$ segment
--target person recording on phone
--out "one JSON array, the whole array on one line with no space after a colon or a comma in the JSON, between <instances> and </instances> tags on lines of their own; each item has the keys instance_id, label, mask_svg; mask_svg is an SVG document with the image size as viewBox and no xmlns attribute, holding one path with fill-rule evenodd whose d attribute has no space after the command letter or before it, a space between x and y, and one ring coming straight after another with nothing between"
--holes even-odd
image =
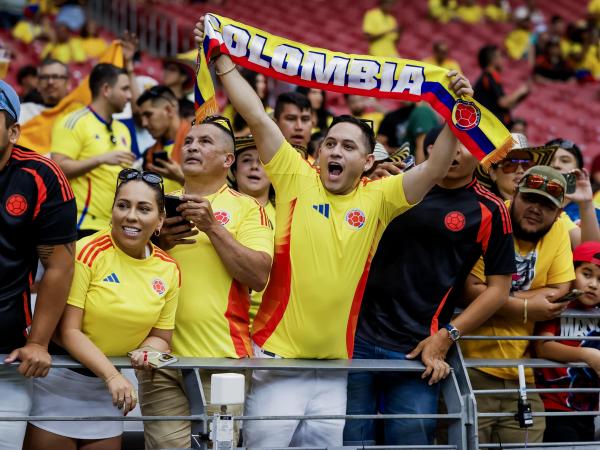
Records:
<instances>
[{"instance_id":1,"label":"person recording on phone","mask_svg":"<svg viewBox=\"0 0 600 450\"><path fill-rule=\"evenodd\" d=\"M168 216L159 239L159 246L178 262L182 275L182 286L176 318L177 326L173 336L172 348L174 355L188 357L244 358L252 354L249 332L249 290L259 292L263 290L268 280L274 248L273 231L265 210L255 199L227 188L227 174L234 161L235 140L229 120L220 116L211 116L193 125L183 141L182 152L182 168L185 179L183 189L168 196L167 210ZM166 415L185 416L190 414L181 371L172 369L162 369L151 374L139 373L141 408L144 415ZM144 425L146 448L189 448L191 444L191 430L189 421L150 421ZM200 371L206 397L209 398L210 371ZM229 410L235 415L242 414L241 406ZM208 408L208 415L216 411Z\"/></svg>"},{"instance_id":2,"label":"person recording on phone","mask_svg":"<svg viewBox=\"0 0 600 450\"><path fill-rule=\"evenodd\" d=\"M516 268L508 300L484 325L473 331L472 335L509 336L532 336L536 322L551 320L559 316L569 303L560 300L569 291L571 282L575 277L568 226L564 220L559 220L567 188L566 180L560 172L548 166L534 166L527 170L519 182L509 208L513 229ZM528 439L526 433L512 417L479 417L479 436L482 443L499 442L507 443L522 442L542 442L545 426L544 416L534 417L533 427L527 429ZM479 341L467 340L460 344L466 358L497 358L520 359L529 357L528 341L486 340ZM469 369L469 376L474 389L519 389L516 368L483 368ZM465 293L466 299L472 299L488 286L491 279L486 276L487 266L480 258L467 279ZM482 412L511 411L515 409L516 397L483 395L478 397L478 410ZM528 393L527 397L531 404L533 412L544 412L544 406L538 393ZM534 378L531 369L526 369L527 388L534 388Z\"/></svg>"},{"instance_id":3,"label":"person recording on phone","mask_svg":"<svg viewBox=\"0 0 600 450\"><path fill-rule=\"evenodd\" d=\"M110 226L77 242L75 272L65 311L57 329L56 341L86 368L82 369L53 368L42 381L34 383L32 416L125 416L137 404L137 395L133 386L110 361L107 357L131 354L132 366L140 371L149 368L143 349L149 348L168 353L173 331L181 278L176 262L163 251L150 242L152 235L160 233L164 219L163 179L157 174L129 169L123 169L118 176ZM93 450L116 450L121 448L122 421L89 422L31 421L28 426L24 448L28 450L46 450L62 448Z\"/></svg>"},{"instance_id":4,"label":"person recording on phone","mask_svg":"<svg viewBox=\"0 0 600 450\"><path fill-rule=\"evenodd\" d=\"M190 123L182 119L179 114L179 105L174 93L168 87L161 85L156 85L143 92L137 101L142 127L148 130L151 136L156 140L155 144L148 148L144 154L144 168L159 173L165 179L165 193L169 193L180 189L185 181L181 167L183 142L191 127Z\"/></svg>"}]
</instances>

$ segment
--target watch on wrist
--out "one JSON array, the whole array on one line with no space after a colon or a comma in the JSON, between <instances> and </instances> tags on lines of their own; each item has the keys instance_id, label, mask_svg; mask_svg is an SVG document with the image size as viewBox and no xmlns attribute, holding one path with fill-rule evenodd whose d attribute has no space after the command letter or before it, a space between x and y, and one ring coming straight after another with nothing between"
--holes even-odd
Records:
<instances>
[{"instance_id":1,"label":"watch on wrist","mask_svg":"<svg viewBox=\"0 0 600 450\"><path fill-rule=\"evenodd\" d=\"M451 324L449 323L443 326L448 331L449 335L449 338L454 342L458 341L460 339L461 335L460 331L455 327Z\"/></svg>"}]
</instances>

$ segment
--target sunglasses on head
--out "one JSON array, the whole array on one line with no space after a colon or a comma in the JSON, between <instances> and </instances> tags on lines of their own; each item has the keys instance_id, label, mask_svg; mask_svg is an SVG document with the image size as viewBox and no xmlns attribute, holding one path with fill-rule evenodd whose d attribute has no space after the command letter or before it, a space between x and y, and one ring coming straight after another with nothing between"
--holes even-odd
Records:
<instances>
[{"instance_id":1,"label":"sunglasses on head","mask_svg":"<svg viewBox=\"0 0 600 450\"><path fill-rule=\"evenodd\" d=\"M226 117L219 115L212 115L206 117L200 122L198 122L194 119L192 122L192 126L198 124L212 124L219 127L230 135L235 143L235 138L230 120Z\"/></svg>"},{"instance_id":2,"label":"sunglasses on head","mask_svg":"<svg viewBox=\"0 0 600 450\"><path fill-rule=\"evenodd\" d=\"M520 186L532 189L542 190L546 192L556 199L562 202L564 195L564 189L561 183L555 180L548 180L548 178L544 176L536 174L529 174L521 181Z\"/></svg>"},{"instance_id":3,"label":"sunglasses on head","mask_svg":"<svg viewBox=\"0 0 600 450\"><path fill-rule=\"evenodd\" d=\"M502 170L503 173L508 174L513 173L517 171L519 166L525 171L534 166L535 164L533 160L527 159L514 159L510 158L512 159L507 159L502 161L498 165Z\"/></svg>"},{"instance_id":4,"label":"sunglasses on head","mask_svg":"<svg viewBox=\"0 0 600 450\"><path fill-rule=\"evenodd\" d=\"M117 183L117 187L122 184L131 181L140 179L148 184L152 186L158 186L164 194L163 178L158 174L154 172L146 171L140 171L136 169L127 168L120 171L118 175Z\"/></svg>"}]
</instances>

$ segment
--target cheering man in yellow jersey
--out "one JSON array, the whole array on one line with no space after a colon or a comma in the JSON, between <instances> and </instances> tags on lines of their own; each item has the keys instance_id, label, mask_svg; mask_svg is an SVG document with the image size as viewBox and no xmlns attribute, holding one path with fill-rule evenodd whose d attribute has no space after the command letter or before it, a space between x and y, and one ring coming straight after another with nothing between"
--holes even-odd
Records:
<instances>
[{"instance_id":1,"label":"cheering man in yellow jersey","mask_svg":"<svg viewBox=\"0 0 600 450\"><path fill-rule=\"evenodd\" d=\"M97 64L88 77L92 96L92 103L88 106L64 117L55 124L52 134L52 156L70 180L76 199L78 216L77 229L79 238L92 234L109 225L115 189L115 179L122 168L131 164L135 160L131 148L131 135L125 124L112 118L113 114L121 112L132 97L129 78L126 71L110 64Z\"/></svg>"},{"instance_id":2,"label":"cheering man in yellow jersey","mask_svg":"<svg viewBox=\"0 0 600 450\"><path fill-rule=\"evenodd\" d=\"M175 192L184 202L178 208L179 216L167 218L161 232L160 245L179 264L182 278L172 349L175 354L188 357L244 358L252 354L249 332L249 290L262 291L267 283L273 254L273 231L264 208L254 199L228 188L226 181L228 171L234 161L234 139L228 120L219 116L213 116L192 127L183 142L182 167L184 178L183 191ZM141 404L143 415L169 415L184 416L190 414L181 372L177 370L163 370L150 374L143 373L140 378ZM146 448L189 448L191 444L191 431L189 422L170 422L149 422L145 424ZM206 398L210 398L207 388L210 384L210 373L203 370L202 375ZM242 412L239 408L231 412L236 415Z\"/></svg>"},{"instance_id":3,"label":"cheering man in yellow jersey","mask_svg":"<svg viewBox=\"0 0 600 450\"><path fill-rule=\"evenodd\" d=\"M310 358L334 359L351 357L356 322L372 256L385 226L393 219L421 200L430 189L446 175L456 150L456 139L448 127L442 131L428 160L405 174L372 182L360 176L373 165L375 137L371 128L358 119L345 115L334 119L319 150L318 159L320 171L313 169L285 140L280 130L267 114L255 92L236 70L230 58L224 54L215 61L216 69L234 107L247 123L255 139L260 157L277 196L274 264L269 283L253 325L254 355L261 357ZM346 372L308 370L299 372L258 371L253 374L252 387L246 406L249 415L346 414ZM291 421L249 421L244 424L244 443L247 447L324 446L341 446L344 421L333 420ZM451 89L459 96L473 94L469 81L455 72L449 72ZM202 17L195 30L196 38L201 43L203 32Z\"/></svg>"}]
</instances>

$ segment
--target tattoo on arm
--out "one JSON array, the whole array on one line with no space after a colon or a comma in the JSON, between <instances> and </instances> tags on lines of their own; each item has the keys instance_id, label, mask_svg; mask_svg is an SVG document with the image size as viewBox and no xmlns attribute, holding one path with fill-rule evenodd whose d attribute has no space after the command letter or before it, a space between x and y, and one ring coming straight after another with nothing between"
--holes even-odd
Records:
<instances>
[{"instance_id":1,"label":"tattoo on arm","mask_svg":"<svg viewBox=\"0 0 600 450\"><path fill-rule=\"evenodd\" d=\"M64 248L66 249L70 256L73 256L74 254L75 246L75 242L70 242L72 243L63 244Z\"/></svg>"},{"instance_id":2,"label":"tattoo on arm","mask_svg":"<svg viewBox=\"0 0 600 450\"><path fill-rule=\"evenodd\" d=\"M39 245L38 247L37 245L37 250L39 258L44 266L45 267L46 266L49 259L53 253L54 251L54 246L52 245Z\"/></svg>"}]
</instances>

